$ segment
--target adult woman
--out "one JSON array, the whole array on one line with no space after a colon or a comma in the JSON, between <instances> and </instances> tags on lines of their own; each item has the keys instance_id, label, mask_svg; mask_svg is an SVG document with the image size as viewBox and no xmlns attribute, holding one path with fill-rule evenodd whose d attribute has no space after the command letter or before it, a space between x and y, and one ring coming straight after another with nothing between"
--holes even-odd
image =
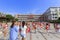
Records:
<instances>
[{"instance_id":1,"label":"adult woman","mask_svg":"<svg viewBox=\"0 0 60 40\"><path fill-rule=\"evenodd\" d=\"M10 40L17 40L18 36L19 28L18 22L14 21L13 20L10 30Z\"/></svg>"},{"instance_id":2,"label":"adult woman","mask_svg":"<svg viewBox=\"0 0 60 40\"><path fill-rule=\"evenodd\" d=\"M26 32L27 26L26 26L24 21L22 22L21 33L20 33L22 37L22 40L25 40L26 38Z\"/></svg>"}]
</instances>

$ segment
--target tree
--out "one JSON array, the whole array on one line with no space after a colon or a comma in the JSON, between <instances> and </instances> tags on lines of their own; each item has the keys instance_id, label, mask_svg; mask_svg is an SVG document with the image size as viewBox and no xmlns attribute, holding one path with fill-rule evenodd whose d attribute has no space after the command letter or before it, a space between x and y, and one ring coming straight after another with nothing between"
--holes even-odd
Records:
<instances>
[{"instance_id":1,"label":"tree","mask_svg":"<svg viewBox=\"0 0 60 40\"><path fill-rule=\"evenodd\" d=\"M12 15L8 14L7 13L6 18L8 18L10 21L15 19L14 18Z\"/></svg>"},{"instance_id":2,"label":"tree","mask_svg":"<svg viewBox=\"0 0 60 40\"><path fill-rule=\"evenodd\" d=\"M15 18L16 21L19 21L17 20L19 19Z\"/></svg>"},{"instance_id":3,"label":"tree","mask_svg":"<svg viewBox=\"0 0 60 40\"><path fill-rule=\"evenodd\" d=\"M60 17L57 19L60 20Z\"/></svg>"}]
</instances>

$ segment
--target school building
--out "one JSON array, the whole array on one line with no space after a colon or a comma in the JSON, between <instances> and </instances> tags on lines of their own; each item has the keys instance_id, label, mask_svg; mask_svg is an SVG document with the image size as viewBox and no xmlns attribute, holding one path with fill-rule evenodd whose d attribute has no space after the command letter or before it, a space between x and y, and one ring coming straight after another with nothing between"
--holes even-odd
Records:
<instances>
[{"instance_id":1,"label":"school building","mask_svg":"<svg viewBox=\"0 0 60 40\"><path fill-rule=\"evenodd\" d=\"M24 14L26 15L21 15L19 14L15 15L15 18L18 18L20 22L21 21L43 21L54 20L58 20L58 19L60 16L60 7L51 7L49 8L41 15L29 14L30 15Z\"/></svg>"},{"instance_id":2,"label":"school building","mask_svg":"<svg viewBox=\"0 0 60 40\"><path fill-rule=\"evenodd\" d=\"M14 18L18 18L20 22L21 21L40 21L39 17L42 15L36 15L32 14L28 15L22 15L18 14L14 16L16 17Z\"/></svg>"},{"instance_id":3,"label":"school building","mask_svg":"<svg viewBox=\"0 0 60 40\"><path fill-rule=\"evenodd\" d=\"M40 18L44 18L41 20L45 20L43 21L48 20L46 21L51 20L58 20L58 19L60 16L60 7L51 7L49 8L44 12Z\"/></svg>"}]
</instances>

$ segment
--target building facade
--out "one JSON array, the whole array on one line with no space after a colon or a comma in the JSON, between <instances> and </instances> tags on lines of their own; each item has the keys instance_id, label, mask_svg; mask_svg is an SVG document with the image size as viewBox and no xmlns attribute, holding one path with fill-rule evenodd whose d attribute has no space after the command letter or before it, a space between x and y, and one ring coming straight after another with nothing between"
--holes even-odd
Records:
<instances>
[{"instance_id":1,"label":"building facade","mask_svg":"<svg viewBox=\"0 0 60 40\"><path fill-rule=\"evenodd\" d=\"M0 13L0 22L7 20L9 18L6 18L6 14Z\"/></svg>"},{"instance_id":2,"label":"building facade","mask_svg":"<svg viewBox=\"0 0 60 40\"><path fill-rule=\"evenodd\" d=\"M43 21L54 20L58 20L58 19L60 16L60 7L52 7L48 8L42 15L30 15L32 14L28 15L18 15L20 14L16 15L15 14L15 18L17 18L21 21Z\"/></svg>"},{"instance_id":3,"label":"building facade","mask_svg":"<svg viewBox=\"0 0 60 40\"><path fill-rule=\"evenodd\" d=\"M6 17L6 14L0 13L0 17Z\"/></svg>"},{"instance_id":4,"label":"building facade","mask_svg":"<svg viewBox=\"0 0 60 40\"><path fill-rule=\"evenodd\" d=\"M51 7L47 9L43 14L43 19L46 20L57 20L60 16L60 7Z\"/></svg>"},{"instance_id":5,"label":"building facade","mask_svg":"<svg viewBox=\"0 0 60 40\"><path fill-rule=\"evenodd\" d=\"M21 21L39 21L39 17L42 15L32 15L34 14L28 15L22 15L18 14L14 16L16 17L14 18L18 18L20 22Z\"/></svg>"}]
</instances>

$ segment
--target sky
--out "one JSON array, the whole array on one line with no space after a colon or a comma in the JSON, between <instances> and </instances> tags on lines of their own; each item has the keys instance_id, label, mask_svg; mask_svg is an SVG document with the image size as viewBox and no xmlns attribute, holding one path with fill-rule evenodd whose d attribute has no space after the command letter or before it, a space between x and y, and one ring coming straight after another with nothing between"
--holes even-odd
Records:
<instances>
[{"instance_id":1,"label":"sky","mask_svg":"<svg viewBox=\"0 0 60 40\"><path fill-rule=\"evenodd\" d=\"M42 14L50 7L60 7L60 0L0 0L0 12L1 12L14 15L15 14L39 14L37 15Z\"/></svg>"}]
</instances>

